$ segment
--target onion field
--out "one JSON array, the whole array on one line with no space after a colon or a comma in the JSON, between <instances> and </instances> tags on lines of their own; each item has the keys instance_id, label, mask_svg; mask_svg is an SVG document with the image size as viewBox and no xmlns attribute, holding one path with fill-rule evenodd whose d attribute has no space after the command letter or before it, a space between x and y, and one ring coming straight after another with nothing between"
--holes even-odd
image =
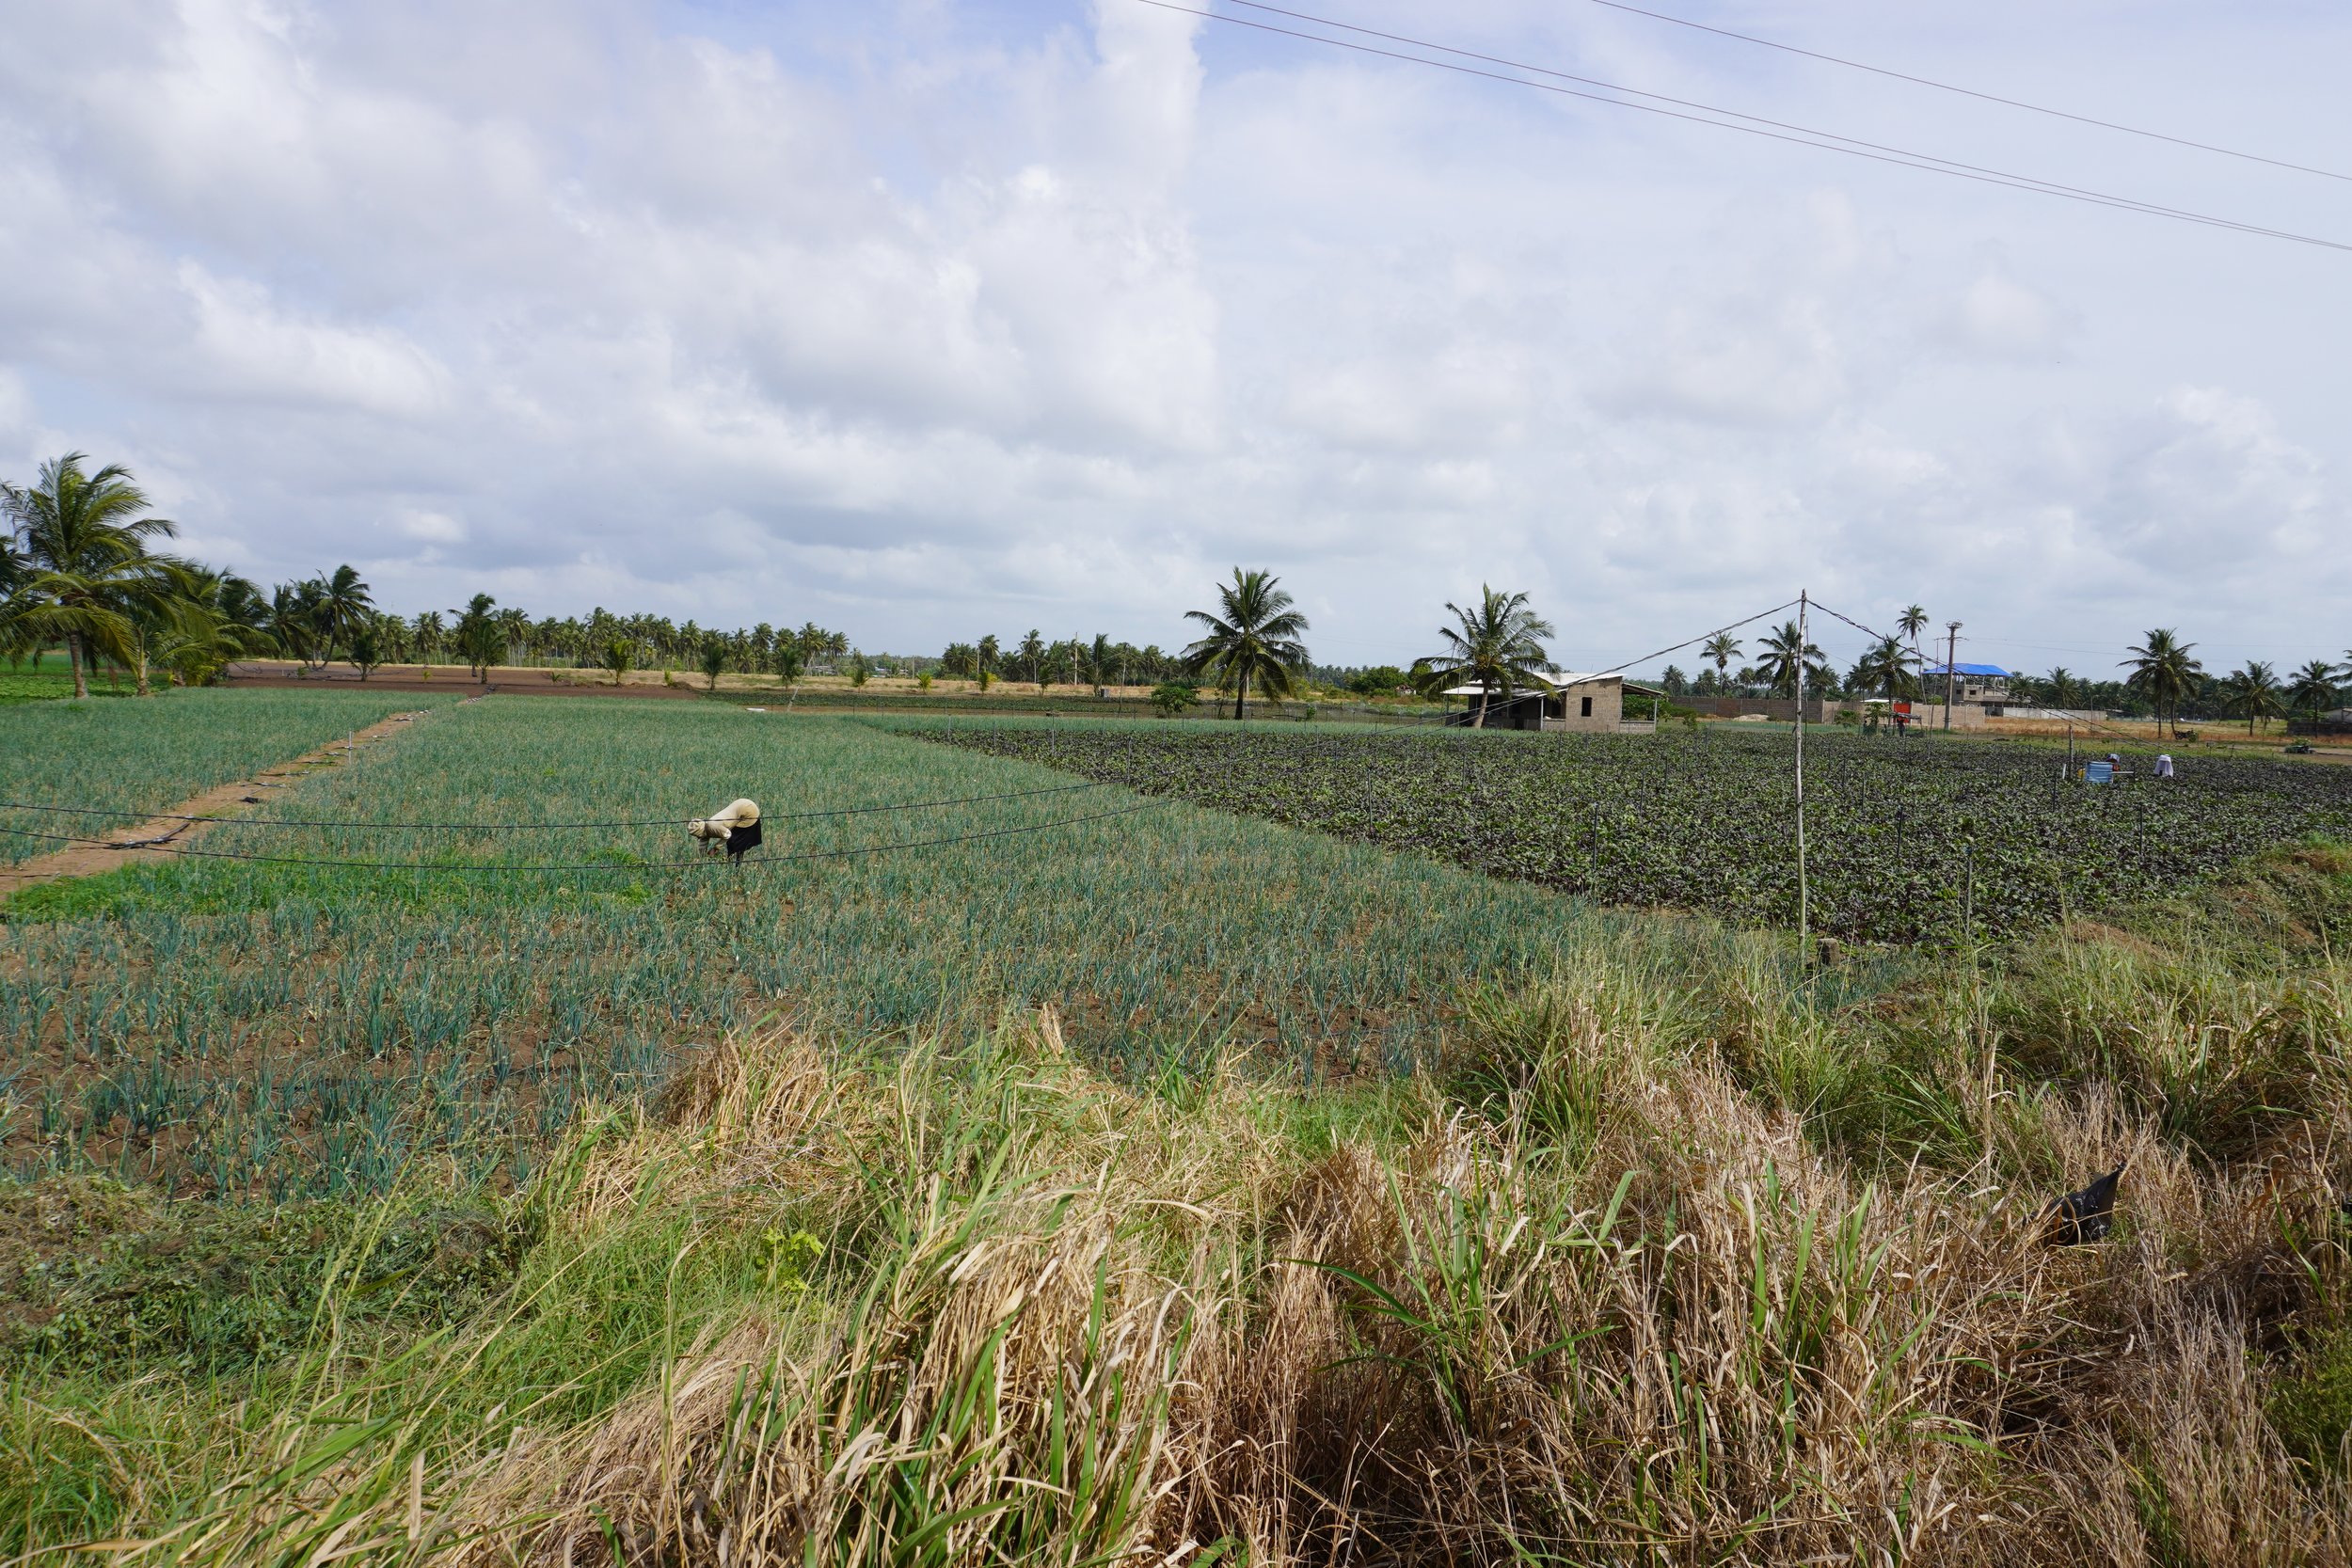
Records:
<instances>
[{"instance_id":1,"label":"onion field","mask_svg":"<svg viewBox=\"0 0 2352 1568\"><path fill-rule=\"evenodd\" d=\"M30 834L89 834L134 825L135 818L81 819L14 809L7 801L144 812L164 811L199 791L287 761L396 713L447 705L456 697L346 689L315 691L163 690L151 698L79 704L50 702L0 705L0 863L12 863L61 847L54 839Z\"/></svg>"},{"instance_id":2,"label":"onion field","mask_svg":"<svg viewBox=\"0 0 2352 1568\"><path fill-rule=\"evenodd\" d=\"M1403 1065L1451 1015L1466 979L1505 980L1544 966L1565 935L1603 919L1571 900L1429 860L1094 786L1030 762L946 748L845 721L762 715L721 705L586 703L503 696L438 711L373 746L363 767L317 773L253 813L328 826L227 823L193 843L199 856L29 889L0 908L0 1158L20 1174L90 1163L184 1191L281 1197L383 1188L415 1161L451 1159L481 1180L515 1180L579 1106L660 1083L699 1044L779 1013L851 1041L993 1022L1005 1008L1053 1004L1073 1046L1134 1079L1232 1051L1319 1076ZM679 824L741 794L763 804L769 861L738 868L694 857ZM73 800L152 799L146 782L113 792L86 784Z\"/></svg>"},{"instance_id":3,"label":"onion field","mask_svg":"<svg viewBox=\"0 0 2352 1568\"><path fill-rule=\"evenodd\" d=\"M1317 731L1301 726L1102 725L1047 728L981 722L919 732L964 749L1035 761L1150 793L1442 860L1618 906L1703 911L1740 922L1788 926L1798 916L1790 736L1784 731L1613 736ZM2106 786L2061 784L2063 752L2041 744L1905 740L1819 731L1806 737L1810 921L1817 931L1869 942L1908 943L2004 936L2059 917L2168 895L2265 848L2313 834L2352 838L2352 769L2256 758L2184 758L2178 777ZM2126 759L2144 771L2153 753Z\"/></svg>"}]
</instances>

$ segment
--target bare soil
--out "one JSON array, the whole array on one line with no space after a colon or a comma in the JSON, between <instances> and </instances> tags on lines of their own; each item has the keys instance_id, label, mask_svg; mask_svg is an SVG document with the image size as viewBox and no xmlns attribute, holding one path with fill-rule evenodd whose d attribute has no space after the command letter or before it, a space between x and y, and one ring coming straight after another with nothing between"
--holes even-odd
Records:
<instances>
[{"instance_id":1,"label":"bare soil","mask_svg":"<svg viewBox=\"0 0 2352 1568\"><path fill-rule=\"evenodd\" d=\"M83 829L95 842L79 844L0 869L0 903L20 888L67 878L93 875L125 864L167 860L176 849L203 835L214 824L193 818L241 815L240 807L262 801L266 792L283 787L320 769L341 766L352 757L354 745L378 741L425 714L415 712L392 716L294 759L196 794L136 827L111 830Z\"/></svg>"}]
</instances>

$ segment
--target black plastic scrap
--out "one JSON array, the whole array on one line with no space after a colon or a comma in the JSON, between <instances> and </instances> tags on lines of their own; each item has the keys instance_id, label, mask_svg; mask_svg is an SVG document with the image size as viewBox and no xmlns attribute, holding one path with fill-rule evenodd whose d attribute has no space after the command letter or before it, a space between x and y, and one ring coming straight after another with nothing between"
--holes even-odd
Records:
<instances>
[{"instance_id":1,"label":"black plastic scrap","mask_svg":"<svg viewBox=\"0 0 2352 1568\"><path fill-rule=\"evenodd\" d=\"M2081 1189L2058 1198L2050 1206L2047 1243L2053 1245L2079 1245L2105 1240L2112 1226L2114 1205L2120 1180L2127 1165L2127 1160Z\"/></svg>"}]
</instances>

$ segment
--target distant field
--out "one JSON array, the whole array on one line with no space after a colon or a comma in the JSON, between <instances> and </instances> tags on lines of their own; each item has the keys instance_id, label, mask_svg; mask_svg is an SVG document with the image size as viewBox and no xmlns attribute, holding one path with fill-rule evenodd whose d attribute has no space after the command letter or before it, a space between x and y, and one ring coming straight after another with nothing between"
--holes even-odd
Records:
<instances>
[{"instance_id":1,"label":"distant field","mask_svg":"<svg viewBox=\"0 0 2352 1568\"><path fill-rule=\"evenodd\" d=\"M37 657L23 656L0 665L0 705L72 696L72 674L62 652L49 651ZM127 681L112 686L101 675L91 683L92 695L114 696L130 694L134 687Z\"/></svg>"},{"instance_id":2,"label":"distant field","mask_svg":"<svg viewBox=\"0 0 2352 1568\"><path fill-rule=\"evenodd\" d=\"M1788 926L1797 918L1790 736L1733 731L1633 736L1339 734L1274 726L1246 732L1148 725L1039 727L979 723L912 731L959 747L1036 761L1152 793L1439 858L1615 905L1704 911L1744 921ZM2202 755L2184 760L2178 779L2115 787L2057 786L2058 761L2046 746L1856 736L1820 731L1807 737L1808 862L1815 929L1862 941L1913 942L1957 938L1972 897L1976 934L1995 937L2060 917L2169 895L2270 847L2312 834L2352 836L2352 772L2272 760Z\"/></svg>"},{"instance_id":3,"label":"distant field","mask_svg":"<svg viewBox=\"0 0 2352 1568\"><path fill-rule=\"evenodd\" d=\"M390 715L453 700L411 694L348 691L258 692L202 689L159 691L149 699L83 705L30 703L0 706L0 801L140 812L165 810L199 791L297 755ZM10 863L56 849L58 844L21 833L74 834L121 827L136 818L81 818L1 806L0 835L0 863Z\"/></svg>"},{"instance_id":4,"label":"distant field","mask_svg":"<svg viewBox=\"0 0 2352 1568\"><path fill-rule=\"evenodd\" d=\"M1358 844L1168 803L1112 817L1139 798L1026 763L939 747L849 721L755 715L717 704L611 705L497 696L405 729L372 752L363 777L340 769L288 791L273 816L416 824L481 821L524 824L503 832L222 827L204 849L424 866L558 863L562 874L330 868L191 859L26 891L10 905L12 960L0 965L0 1083L15 1078L7 1162L24 1170L81 1153L199 1190L328 1191L383 1183L418 1153L456 1148L483 1174L515 1168L584 1101L660 1080L692 1045L785 1009L853 1038L922 1027L985 1027L1002 1009L1051 1002L1088 1057L1136 1077L1234 1050L1312 1075L1403 1066L1453 1017L1462 985L1541 971L1570 932L1591 934L1600 918L1552 893ZM765 851L782 855L984 835L858 858L660 870L690 851L678 824L748 793L771 813ZM903 813L868 808L1042 788L1059 792ZM242 736L252 693L236 707L188 707ZM660 825L571 831L526 824L649 819Z\"/></svg>"}]
</instances>

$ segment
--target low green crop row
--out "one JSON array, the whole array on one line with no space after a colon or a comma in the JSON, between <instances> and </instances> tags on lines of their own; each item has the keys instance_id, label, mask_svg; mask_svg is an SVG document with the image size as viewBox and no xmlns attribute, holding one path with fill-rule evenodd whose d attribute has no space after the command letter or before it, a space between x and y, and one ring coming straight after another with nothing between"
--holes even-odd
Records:
<instances>
[{"instance_id":1,"label":"low green crop row","mask_svg":"<svg viewBox=\"0 0 2352 1568\"><path fill-rule=\"evenodd\" d=\"M1412 851L1620 906L1703 911L1745 922L1792 926L1798 915L1793 748L1789 735L1367 734L1274 726L1229 730L1155 725L1020 726L982 723L899 729L961 748L1045 764L1081 776L1366 843ZM2060 756L2046 747L1812 734L1806 743L1809 916L1815 931L1897 944L1999 937L2061 917L2165 896L2269 847L2312 835L2352 836L2352 770L2255 758L2193 758L2175 778L2101 787L2062 781Z\"/></svg>"},{"instance_id":2,"label":"low green crop row","mask_svg":"<svg viewBox=\"0 0 2352 1568\"><path fill-rule=\"evenodd\" d=\"M0 802L149 813L169 809L198 792L294 758L396 713L448 705L454 698L370 691L260 691L201 689L159 691L147 700L15 704L0 707ZM77 816L1 806L0 863L14 863L63 847L55 838L27 835L103 836L137 824L137 816Z\"/></svg>"}]
</instances>

